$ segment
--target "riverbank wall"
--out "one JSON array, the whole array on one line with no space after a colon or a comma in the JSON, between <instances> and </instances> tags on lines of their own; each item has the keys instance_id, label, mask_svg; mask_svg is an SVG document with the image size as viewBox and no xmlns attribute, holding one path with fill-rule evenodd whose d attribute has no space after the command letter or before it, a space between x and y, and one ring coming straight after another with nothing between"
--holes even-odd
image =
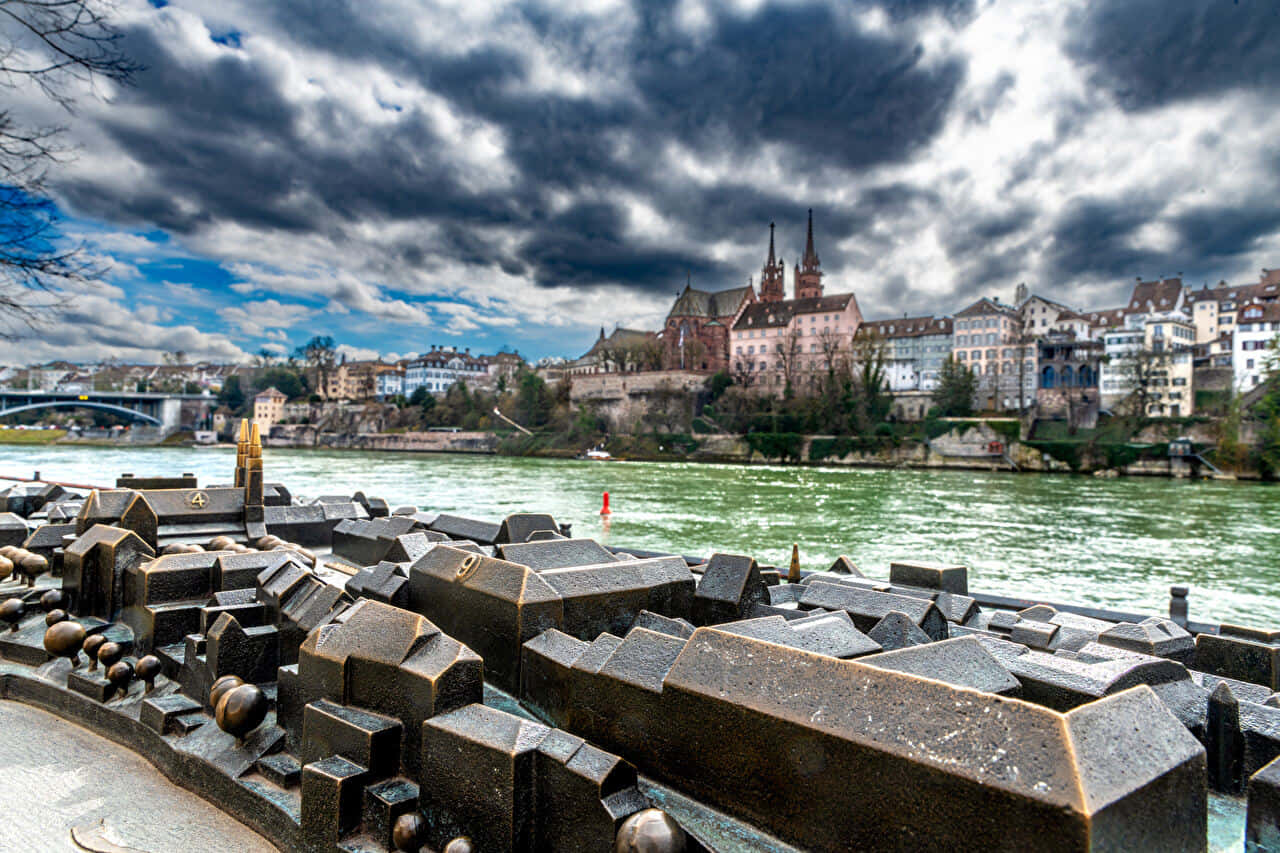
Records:
<instances>
[{"instance_id":1,"label":"riverbank wall","mask_svg":"<svg viewBox=\"0 0 1280 853\"><path fill-rule=\"evenodd\" d=\"M456 432L346 433L324 432L314 425L275 425L264 439L266 447L332 449L405 452L432 452L490 454L497 453L499 438L495 433L462 431Z\"/></svg>"},{"instance_id":2,"label":"riverbank wall","mask_svg":"<svg viewBox=\"0 0 1280 853\"><path fill-rule=\"evenodd\" d=\"M1071 473L1101 476L1147 476L1181 478L1259 479L1255 472L1218 472L1199 458L1170 455L1168 439L1154 430L1140 434L1132 444L1099 446L1087 442L1022 440L1013 436L1021 433L1008 428L1017 422L999 423L967 420L928 440L785 434L752 435L716 434L680 437L613 436L604 446L617 458L638 461L684 461L732 464L785 464L880 468L977 470L1031 473ZM264 440L266 447L371 451L518 455L545 458L572 458L582 450L557 441L513 442L494 432L474 431L444 432L328 432L315 425L287 424L274 426ZM1210 443L1210 435L1191 434L1196 443Z\"/></svg>"},{"instance_id":3,"label":"riverbank wall","mask_svg":"<svg viewBox=\"0 0 1280 853\"><path fill-rule=\"evenodd\" d=\"M769 443L733 435L699 436L700 447L688 456L692 460L745 463L787 463L855 467L979 470L1030 473L1073 473L1100 476L1149 476L1179 478L1257 479L1257 475L1218 472L1197 457L1170 456L1168 442L1155 435L1145 436L1120 450L1110 447L1100 449L1083 442L1046 442L1011 440L1006 432L980 422L963 425L932 439L894 442L831 436L794 436L788 447L785 441Z\"/></svg>"}]
</instances>

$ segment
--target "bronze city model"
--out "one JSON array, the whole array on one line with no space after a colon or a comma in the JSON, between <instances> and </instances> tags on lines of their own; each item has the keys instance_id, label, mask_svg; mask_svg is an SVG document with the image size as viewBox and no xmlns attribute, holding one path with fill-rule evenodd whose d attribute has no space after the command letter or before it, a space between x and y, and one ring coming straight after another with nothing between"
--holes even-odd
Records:
<instances>
[{"instance_id":1,"label":"bronze city model","mask_svg":"<svg viewBox=\"0 0 1280 853\"><path fill-rule=\"evenodd\" d=\"M864 577L847 557L823 571L802 572L797 551L785 573L745 555L715 554L704 560L607 548L540 514L516 514L497 523L401 508L362 494L303 502L263 478L261 438L242 424L233 485L200 487L192 478L121 478L117 488L81 495L57 487L21 485L0 493L0 618L1 694L71 719L139 752L161 770L290 851L437 851L1038 850L1206 850L1208 792L1247 795L1250 849L1280 850L1280 632L1187 622L1185 590L1176 590L1170 618L1126 616L970 594L964 567L905 561L893 564L887 581Z\"/></svg>"}]
</instances>

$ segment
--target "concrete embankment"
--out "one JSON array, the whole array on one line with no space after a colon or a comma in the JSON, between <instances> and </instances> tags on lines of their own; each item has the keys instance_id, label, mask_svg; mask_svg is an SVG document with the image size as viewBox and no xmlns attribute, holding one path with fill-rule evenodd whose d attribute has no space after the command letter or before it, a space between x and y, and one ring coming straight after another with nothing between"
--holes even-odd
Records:
<instances>
[{"instance_id":1,"label":"concrete embankment","mask_svg":"<svg viewBox=\"0 0 1280 853\"><path fill-rule=\"evenodd\" d=\"M1217 473L1199 459L1170 456L1166 442L1140 441L1128 446L1124 453L1105 453L1085 445L1045 448L1052 443L1011 441L1007 436L984 423L970 422L963 430L957 429L926 441L918 440L878 443L828 436L796 436L785 459L762 452L744 437L733 435L699 436L699 447L688 458L692 460L747 463L775 463L779 461L830 466L1013 471L1032 473L1077 473L1104 476L1217 477L1235 480L1236 475Z\"/></svg>"},{"instance_id":2,"label":"concrete embankment","mask_svg":"<svg viewBox=\"0 0 1280 853\"><path fill-rule=\"evenodd\" d=\"M800 464L855 467L941 469L1170 477L1176 478L1222 476L1197 460L1169 456L1167 445L1149 441L1137 442L1120 454L1113 448L1106 453L1086 446L1048 447L1055 443L1011 441L1007 432L974 420L929 440L882 441L832 436L786 436L790 441L763 448L745 437L731 434L696 436L696 447L646 448L648 444L620 436L606 444L618 458L646 461L687 461L738 464ZM492 454L499 452L500 436L490 432L337 433L321 431L313 425L276 425L264 441L268 447L340 449L374 451ZM523 453L518 448L513 454L555 458L574 456L580 451L564 446L545 446Z\"/></svg>"},{"instance_id":3,"label":"concrete embankment","mask_svg":"<svg viewBox=\"0 0 1280 853\"><path fill-rule=\"evenodd\" d=\"M316 448L406 452L436 452L490 454L497 452L498 436L489 432L416 432L388 433L345 433L323 432L311 425L276 425L263 442L269 447Z\"/></svg>"}]
</instances>

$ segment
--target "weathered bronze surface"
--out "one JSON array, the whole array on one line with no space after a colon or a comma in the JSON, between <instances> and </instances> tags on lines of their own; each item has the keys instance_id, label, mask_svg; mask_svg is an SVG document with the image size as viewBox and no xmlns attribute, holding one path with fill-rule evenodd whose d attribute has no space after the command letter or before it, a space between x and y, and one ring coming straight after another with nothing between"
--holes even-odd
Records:
<instances>
[{"instance_id":1,"label":"weathered bronze surface","mask_svg":"<svg viewBox=\"0 0 1280 853\"><path fill-rule=\"evenodd\" d=\"M46 630L43 643L44 647L50 654L60 657L65 657L71 660L73 667L77 665L79 653L83 646L86 635L84 627L77 622L66 620L63 613L64 619L55 622Z\"/></svg>"},{"instance_id":2,"label":"weathered bronze surface","mask_svg":"<svg viewBox=\"0 0 1280 853\"><path fill-rule=\"evenodd\" d=\"M268 701L261 688L252 684L241 684L224 692L220 697L215 709L215 719L219 728L240 740L242 740L265 720L268 710Z\"/></svg>"}]
</instances>

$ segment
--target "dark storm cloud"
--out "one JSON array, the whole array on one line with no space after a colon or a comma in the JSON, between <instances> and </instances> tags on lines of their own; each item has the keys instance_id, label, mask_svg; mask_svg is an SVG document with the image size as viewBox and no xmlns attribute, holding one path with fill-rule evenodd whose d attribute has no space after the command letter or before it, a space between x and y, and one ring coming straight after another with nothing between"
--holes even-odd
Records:
<instances>
[{"instance_id":1,"label":"dark storm cloud","mask_svg":"<svg viewBox=\"0 0 1280 853\"><path fill-rule=\"evenodd\" d=\"M768 220L795 230L812 202L769 187L728 184L691 188L674 181L664 156L671 142L704 155L730 151L748 159L763 142L777 146L786 160L807 170L862 168L906 160L938 133L964 75L962 61L940 57L927 62L910 26L873 34L860 31L823 4L763 6L753 15L715 9L708 31L693 35L675 26L660 4L639 4L641 24L623 40L621 56L598 47L582 21L534 3L504 11L589 68L618 67L630 84L625 94L575 96L530 90L524 46L495 41L450 54L425 53L400 22L384 20L361 4L298 0L268 5L260 13L275 17L284 38L348 59L367 60L442 97L459 117L481 119L502 131L505 157L517 174L502 190L474 189L447 159L429 156L443 144L430 119L380 93L398 120L373 130L358 127L339 104L323 105L302 122L298 105L283 94L282 72L239 48L209 62L178 54L159 28L135 27L127 32L124 48L147 69L121 101L163 115L164 128L139 124L126 114L105 113L103 129L150 173L123 199L90 182L67 188L66 195L80 212L117 221L150 223L182 236L221 222L342 239L349 222L432 218L439 226L435 244L396 251L398 260L421 268L440 255L530 276L540 285L618 283L641 290L664 291L689 271L729 287L743 272L701 256L700 244L729 238L764 243ZM687 241L681 246L635 249L619 203L580 204L555 217L549 194L556 191L644 197ZM909 203L920 191L902 185L873 192L857 207L818 210L823 234L841 238L869 227L878 210ZM943 1L885 5L896 23L936 13L955 23L972 14L972 3ZM475 235L476 226L502 226L524 234L514 255ZM840 260L832 247L823 260ZM803 232L786 236L797 246ZM239 33L235 46L255 34Z\"/></svg>"},{"instance_id":2,"label":"dark storm cloud","mask_svg":"<svg viewBox=\"0 0 1280 853\"><path fill-rule=\"evenodd\" d=\"M1134 233L1158 216L1162 205L1155 200L1135 199L1131 201L1082 198L1069 205L1053 225L1048 265L1066 279L1089 276L1119 280L1142 275L1150 276L1152 267L1161 263L1164 255L1155 251L1132 247Z\"/></svg>"},{"instance_id":3,"label":"dark storm cloud","mask_svg":"<svg viewBox=\"0 0 1280 853\"><path fill-rule=\"evenodd\" d=\"M1258 250L1260 240L1280 229L1280 207L1269 200L1256 203L1243 202L1231 205L1201 205L1178 215L1173 223L1180 237L1180 263L1189 269L1209 276L1216 269L1247 258Z\"/></svg>"},{"instance_id":4,"label":"dark storm cloud","mask_svg":"<svg viewBox=\"0 0 1280 853\"><path fill-rule=\"evenodd\" d=\"M695 276L700 281L724 279L736 270L693 253L676 250L639 248L626 236L622 212L614 206L600 203L576 205L550 220L525 246L522 253L538 282L589 286L616 283L659 292L673 289L676 283Z\"/></svg>"},{"instance_id":5,"label":"dark storm cloud","mask_svg":"<svg viewBox=\"0 0 1280 853\"><path fill-rule=\"evenodd\" d=\"M715 23L712 36L705 39L674 33L667 19L650 27L653 36L639 38L633 69L650 114L665 131L696 147L756 145L760 140L784 144L803 163L833 163L854 168L905 159L937 133L963 74L963 65L953 60L926 66L922 48L910 38L892 38L860 32L837 20L830 7L814 5L784 8L765 6L756 15L745 17L724 13Z\"/></svg>"},{"instance_id":6,"label":"dark storm cloud","mask_svg":"<svg viewBox=\"0 0 1280 853\"><path fill-rule=\"evenodd\" d=\"M1073 56L1095 68L1094 81L1110 90L1125 109L1136 110L1161 106L1180 99L1213 94L1234 89L1251 89L1271 95L1280 80L1280 12L1274 0L1097 0L1075 17L1073 34L1067 45Z\"/></svg>"}]
</instances>

